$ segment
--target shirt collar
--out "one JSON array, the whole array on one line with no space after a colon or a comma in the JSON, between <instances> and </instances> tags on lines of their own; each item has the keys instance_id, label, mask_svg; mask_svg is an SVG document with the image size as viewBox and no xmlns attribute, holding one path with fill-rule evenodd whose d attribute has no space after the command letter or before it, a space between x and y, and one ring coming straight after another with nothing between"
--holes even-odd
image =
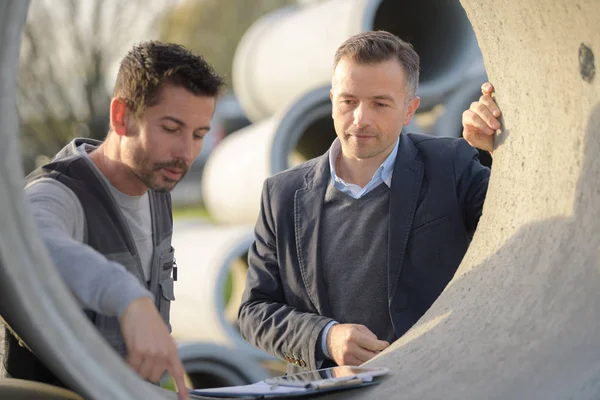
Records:
<instances>
[{"instance_id":1,"label":"shirt collar","mask_svg":"<svg viewBox=\"0 0 600 400\"><path fill-rule=\"evenodd\" d=\"M379 175L384 183L389 187L391 187L391 183L394 166L399 146L399 137L392 151L377 170L373 176L372 180L376 179ZM341 151L341 143L338 138L336 138L329 149L329 157L330 171L333 182L340 181L344 182L336 175L335 166L337 158Z\"/></svg>"}]
</instances>

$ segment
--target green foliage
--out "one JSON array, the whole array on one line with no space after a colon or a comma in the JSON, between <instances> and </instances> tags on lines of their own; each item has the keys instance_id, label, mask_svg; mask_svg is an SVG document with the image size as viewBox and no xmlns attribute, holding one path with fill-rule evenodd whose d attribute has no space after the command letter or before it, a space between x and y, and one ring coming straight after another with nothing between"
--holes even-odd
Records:
<instances>
[{"instance_id":1,"label":"green foliage","mask_svg":"<svg viewBox=\"0 0 600 400\"><path fill-rule=\"evenodd\" d=\"M280 7L296 4L296 0L190 0L173 9L162 21L160 36L162 40L178 43L185 46L195 53L203 56L226 81L227 86L231 89L231 76L232 66L235 50L240 40L252 23L262 16Z\"/></svg>"},{"instance_id":2,"label":"green foliage","mask_svg":"<svg viewBox=\"0 0 600 400\"><path fill-rule=\"evenodd\" d=\"M18 108L21 121L21 149L25 172L32 171L40 155L51 157L74 137L81 136L103 139L108 131L111 90L119 60L135 42L157 38L182 44L206 58L225 79L230 88L232 63L237 44L250 25L263 15L283 6L295 4L296 0L191 0L175 2L168 0L146 1L108 2L101 0L65 0L58 2L51 0L32 0L22 41L18 86L19 91Z\"/></svg>"},{"instance_id":3,"label":"green foliage","mask_svg":"<svg viewBox=\"0 0 600 400\"><path fill-rule=\"evenodd\" d=\"M174 392L177 392L177 390L175 382L171 376L169 376L169 377L160 383L160 387L167 390Z\"/></svg>"},{"instance_id":4,"label":"green foliage","mask_svg":"<svg viewBox=\"0 0 600 400\"><path fill-rule=\"evenodd\" d=\"M45 0L32 0L22 38L18 79L18 109L21 122L21 142L23 165L26 172L33 170L38 155L52 156L74 137L81 136L103 140L108 130L111 90L119 60L135 41L150 39L157 17L170 4L165 0L150 2L142 0L132 0L125 2L108 2L101 0L65 0L61 1Z\"/></svg>"}]
</instances>

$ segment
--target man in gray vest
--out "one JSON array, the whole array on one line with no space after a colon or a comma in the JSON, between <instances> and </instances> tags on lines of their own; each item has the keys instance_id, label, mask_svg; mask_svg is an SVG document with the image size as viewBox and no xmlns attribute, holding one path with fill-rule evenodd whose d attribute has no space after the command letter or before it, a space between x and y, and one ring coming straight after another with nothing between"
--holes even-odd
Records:
<instances>
[{"instance_id":1,"label":"man in gray vest","mask_svg":"<svg viewBox=\"0 0 600 400\"><path fill-rule=\"evenodd\" d=\"M247 341L286 361L290 373L336 365L358 365L369 360L410 329L432 304L452 278L475 232L487 189L490 171L479 163L476 150L463 139L440 138L403 132L419 106L419 98L415 95L419 78L419 58L411 45L386 31L360 33L341 44L335 55L331 94L333 120L337 137L326 154L267 179L263 188L261 208L255 231L256 239L250 251L247 283L239 313L240 332Z\"/></svg>"},{"instance_id":2,"label":"man in gray vest","mask_svg":"<svg viewBox=\"0 0 600 400\"><path fill-rule=\"evenodd\" d=\"M183 177L202 148L203 139L209 130L222 80L204 60L180 46L151 41L137 45L122 60L115 84L110 110L110 128L104 143L86 139L75 139L56 155L53 160L28 176L25 193L41 235L59 272L92 322L108 342L142 378L157 382L167 369L175 379L181 398L188 396L184 383L184 371L174 342L170 335L169 308L174 296L174 283L177 279L172 245L172 218L170 192ZM29 350L19 345L15 336L7 335L6 368L11 377L41 381L57 385L63 385Z\"/></svg>"}]
</instances>

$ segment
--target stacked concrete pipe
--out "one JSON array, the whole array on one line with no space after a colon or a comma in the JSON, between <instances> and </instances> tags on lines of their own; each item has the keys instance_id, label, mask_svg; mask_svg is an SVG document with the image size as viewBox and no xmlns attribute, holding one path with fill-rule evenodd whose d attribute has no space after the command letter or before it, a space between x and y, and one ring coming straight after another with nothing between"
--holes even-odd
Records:
<instances>
[{"instance_id":1,"label":"stacked concrete pipe","mask_svg":"<svg viewBox=\"0 0 600 400\"><path fill-rule=\"evenodd\" d=\"M180 343L200 342L214 343L233 350L240 359L267 360L274 359L270 355L250 345L242 339L237 327L237 315L232 322L232 315L227 315L228 308L237 314L245 282L245 270L247 270L247 254L254 237L251 227L243 226L227 227L211 225L204 222L188 222L181 224L176 224L174 228L173 245L178 268L178 280L175 287L175 300L171 307L171 323L173 337ZM228 279L232 287L228 305L226 302L226 287Z\"/></svg>"},{"instance_id":2,"label":"stacked concrete pipe","mask_svg":"<svg viewBox=\"0 0 600 400\"><path fill-rule=\"evenodd\" d=\"M507 0L502 3L462 0L474 27L485 59L488 76L497 88L497 99L504 113L504 130L498 135L490 188L477 234L454 280L415 327L371 363L390 367L391 375L373 388L332 395L323 398L484 399L596 399L600 393L600 319L597 314L600 307L600 196L598 181L600 174L600 83L597 71L597 55L600 50L600 3L595 0L565 1ZM0 296L2 312L24 335L30 345L61 378L79 390L88 399L175 399L175 395L144 384L108 347L83 316L52 265L25 206L21 190L23 182L18 155L15 86L19 38L28 3L21 0L0 0L0 188Z\"/></svg>"},{"instance_id":3,"label":"stacked concrete pipe","mask_svg":"<svg viewBox=\"0 0 600 400\"><path fill-rule=\"evenodd\" d=\"M255 383L271 376L261 365L257 363L254 359L242 356L236 351L230 348L221 346L214 343L200 342L180 344L178 348L180 357L192 386L199 389L229 386L237 386Z\"/></svg>"},{"instance_id":4,"label":"stacked concrete pipe","mask_svg":"<svg viewBox=\"0 0 600 400\"><path fill-rule=\"evenodd\" d=\"M459 83L472 65L481 59L475 36L467 17L457 0L432 0L410 1L388 0L328 0L279 10L260 19L245 34L236 51L232 75L235 92L250 120L259 121L272 116L288 106L301 94L330 83L333 55L340 44L352 35L369 30L386 30L412 42L420 55L422 67L419 94L422 100L421 109L428 109L437 104Z\"/></svg>"},{"instance_id":5,"label":"stacked concrete pipe","mask_svg":"<svg viewBox=\"0 0 600 400\"><path fill-rule=\"evenodd\" d=\"M474 34L463 9L457 1L430 0L417 2L390 0L329 0L282 8L256 21L243 37L236 51L233 69L233 80L235 92L242 107L254 124L229 136L211 155L203 175L203 199L211 215L218 221L230 224L253 224L258 214L262 184L265 178L325 152L335 137L331 115L329 95L332 71L331 59L337 47L346 39L356 33L376 29L388 30L412 42L421 56L421 77L418 93L421 98L420 112L427 111L444 101L457 86L467 81L477 69L482 70L481 56ZM406 131L425 133L416 123L416 117Z\"/></svg>"}]
</instances>

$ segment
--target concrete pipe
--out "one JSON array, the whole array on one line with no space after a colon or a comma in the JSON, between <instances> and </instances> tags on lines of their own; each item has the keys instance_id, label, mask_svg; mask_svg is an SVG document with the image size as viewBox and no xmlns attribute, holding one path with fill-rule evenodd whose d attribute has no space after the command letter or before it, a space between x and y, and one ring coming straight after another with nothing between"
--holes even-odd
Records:
<instances>
[{"instance_id":1,"label":"concrete pipe","mask_svg":"<svg viewBox=\"0 0 600 400\"><path fill-rule=\"evenodd\" d=\"M252 121L258 121L269 117L286 107L300 94L329 83L332 75L332 58L338 46L347 38L357 33L372 30L387 30L413 43L420 55L422 67L419 94L422 100L422 109L427 109L438 103L460 82L466 71L481 58L476 39L464 10L456 0L432 0L410 1L386 0L329 0L277 10L258 20L245 34L237 48L234 60L232 76L235 91L244 110Z\"/></svg>"},{"instance_id":2,"label":"concrete pipe","mask_svg":"<svg viewBox=\"0 0 600 400\"><path fill-rule=\"evenodd\" d=\"M328 398L391 398L400 395L405 399L595 399L600 397L600 210L600 83L597 69L600 50L600 2L555 0L542 3L525 0L508 0L501 4L471 0L462 0L481 45L489 78L497 87L497 100L503 110L504 128L496 138L493 173L482 219L471 246L453 280L416 326L371 363L392 368L392 374L383 384L362 393L354 392Z\"/></svg>"},{"instance_id":3,"label":"concrete pipe","mask_svg":"<svg viewBox=\"0 0 600 400\"><path fill-rule=\"evenodd\" d=\"M65 382L87 399L131 399L140 398L155 399L176 396L149 384L144 384L99 335L93 326L89 323L69 292L51 262L48 254L25 204L22 190L24 184L18 147L18 120L16 110L16 79L21 31L24 23L29 2L20 0L0 0L0 127L0 211L0 314L17 331L39 357Z\"/></svg>"},{"instance_id":4,"label":"concrete pipe","mask_svg":"<svg viewBox=\"0 0 600 400\"><path fill-rule=\"evenodd\" d=\"M247 357L263 360L275 358L248 344L242 339L236 324L237 315L245 282L245 270L247 270L247 254L254 237L252 228L243 226L227 227L212 226L202 222L188 223L176 224L174 230L173 245L178 268L178 280L175 287L175 300L171 307L171 323L173 337L180 343L201 341L214 343L233 349ZM227 307L235 312L235 320L231 321L227 316ZM226 299L226 292L233 295Z\"/></svg>"},{"instance_id":5,"label":"concrete pipe","mask_svg":"<svg viewBox=\"0 0 600 400\"><path fill-rule=\"evenodd\" d=\"M270 175L268 152L271 147L272 135L277 123L276 119L269 119L251 125L227 136L211 154L205 166L202 181L202 189L203 203L213 219L221 223L230 224L252 224L256 222L259 209L259 200L263 181L265 177Z\"/></svg>"},{"instance_id":6,"label":"concrete pipe","mask_svg":"<svg viewBox=\"0 0 600 400\"><path fill-rule=\"evenodd\" d=\"M190 343L183 344L178 347L180 357L193 388L197 389L244 385L254 383L262 380L271 376L259 363L248 357L242 356L232 349L210 343Z\"/></svg>"},{"instance_id":7,"label":"concrete pipe","mask_svg":"<svg viewBox=\"0 0 600 400\"><path fill-rule=\"evenodd\" d=\"M598 310L600 306L600 194L598 188L600 141L600 80L596 71L600 49L600 3L595 0L548 0L542 6L538 0L508 0L502 3L463 0L484 54L488 75L497 88L497 99L504 113L504 129L497 137L494 169L482 220L470 248L453 281L415 327L371 363L391 368L392 374L375 387L324 397L331 399L396 398L493 399L533 398L556 399L596 399L600 391L600 347ZM24 204L21 190L23 182L18 155L15 105L15 83L19 36L27 5L23 0L0 0L0 172L0 293L3 316L8 309L14 326L27 334L25 339L58 375L91 399L153 399L162 398L133 374L104 343L86 321L51 264Z\"/></svg>"},{"instance_id":8,"label":"concrete pipe","mask_svg":"<svg viewBox=\"0 0 600 400\"><path fill-rule=\"evenodd\" d=\"M476 101L481 97L482 93L481 88L482 84L488 80L487 75L481 74L467 80L456 90L450 95L444 105L444 112L437 120L432 131L433 135L441 137L461 137L463 129L462 124L462 115L465 110L469 109L471 103ZM488 152L480 151L479 156L481 163L491 168L491 157Z\"/></svg>"},{"instance_id":9,"label":"concrete pipe","mask_svg":"<svg viewBox=\"0 0 600 400\"><path fill-rule=\"evenodd\" d=\"M290 107L276 116L249 126L229 135L215 150L208 160L203 177L203 188L204 202L212 217L223 223L255 224L260 207L260 197L264 180L270 176L325 153L336 136L331 115L331 103L329 97L330 84L308 92L292 103ZM413 120L410 125L404 129L409 132L419 132L420 128Z\"/></svg>"},{"instance_id":10,"label":"concrete pipe","mask_svg":"<svg viewBox=\"0 0 600 400\"><path fill-rule=\"evenodd\" d=\"M41 383L17 379L0 379L0 398L10 400L83 400L83 398L73 392L64 389Z\"/></svg>"}]
</instances>

